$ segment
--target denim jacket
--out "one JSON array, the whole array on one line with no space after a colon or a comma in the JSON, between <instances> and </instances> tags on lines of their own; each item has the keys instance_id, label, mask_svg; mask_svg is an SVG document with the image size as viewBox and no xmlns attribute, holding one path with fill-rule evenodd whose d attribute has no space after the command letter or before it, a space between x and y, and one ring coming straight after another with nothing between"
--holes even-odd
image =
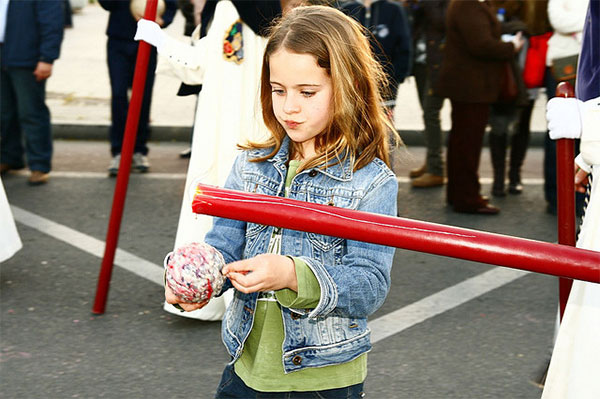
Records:
<instances>
[{"instance_id":1,"label":"denim jacket","mask_svg":"<svg viewBox=\"0 0 600 399\"><path fill-rule=\"evenodd\" d=\"M281 306L284 327L283 364L285 373L311 367L320 367L348 362L371 349L370 332L367 326L367 316L375 312L383 303L390 287L390 277L394 248L311 233L284 229L282 235L281 254L298 257L305 261L319 282L321 294L318 304L314 309L291 309ZM304 170L293 178L289 191L289 198L315 203L396 216L398 187L395 176L381 159L376 159L354 173L350 161L323 169ZM226 188L275 196L284 196L289 141L287 137L277 154L269 160L261 162L248 162L253 158L267 154L270 150L248 150L239 155L225 184ZM274 227L215 217L212 230L205 236L205 241L219 250L224 256L226 263L255 256L266 252ZM228 306L222 325L222 339L234 362L241 355L244 343L252 328L254 311L256 307L257 293L245 294L235 290L233 302ZM228 280L222 292L232 286Z\"/></svg>"}]
</instances>

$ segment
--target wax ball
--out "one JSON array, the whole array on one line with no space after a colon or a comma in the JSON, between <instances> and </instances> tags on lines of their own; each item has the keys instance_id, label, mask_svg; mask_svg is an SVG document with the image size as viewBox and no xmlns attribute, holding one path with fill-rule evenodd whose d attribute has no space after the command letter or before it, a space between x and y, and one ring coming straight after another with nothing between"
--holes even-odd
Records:
<instances>
[{"instance_id":1,"label":"wax ball","mask_svg":"<svg viewBox=\"0 0 600 399\"><path fill-rule=\"evenodd\" d=\"M198 243L194 242L180 247L173 251L166 264L166 283L175 295L184 302L189 303L198 303L206 301L210 299L214 293L219 293L225 281L225 277L220 273L225 263L224 259L220 252L210 245L205 243Z\"/></svg>"}]
</instances>

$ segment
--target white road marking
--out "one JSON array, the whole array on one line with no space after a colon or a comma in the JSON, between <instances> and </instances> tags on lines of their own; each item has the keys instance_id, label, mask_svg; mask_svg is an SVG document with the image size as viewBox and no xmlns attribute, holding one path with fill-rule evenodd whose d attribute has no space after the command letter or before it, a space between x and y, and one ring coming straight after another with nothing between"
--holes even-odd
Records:
<instances>
[{"instance_id":1,"label":"white road marking","mask_svg":"<svg viewBox=\"0 0 600 399\"><path fill-rule=\"evenodd\" d=\"M511 282L527 274L525 271L497 267L402 308L370 321L369 325L372 331L371 336L372 344L380 341L437 315L454 308L488 292ZM12 204L11 208L16 221L75 247L83 251L102 259L104 255L105 242L25 210ZM156 284L163 286L163 267L148 261L121 249L117 249L114 264Z\"/></svg>"},{"instance_id":2,"label":"white road marking","mask_svg":"<svg viewBox=\"0 0 600 399\"><path fill-rule=\"evenodd\" d=\"M468 279L409 305L368 322L371 329L371 342L375 343L433 317L469 301L490 291L500 287L528 274L529 272L520 270L497 267L486 272Z\"/></svg>"},{"instance_id":3,"label":"white road marking","mask_svg":"<svg viewBox=\"0 0 600 399\"><path fill-rule=\"evenodd\" d=\"M105 245L104 241L99 240L95 238L65 226L12 205L11 207L15 220L29 227L37 230L54 238L62 241L83 251L102 259L104 255ZM163 285L164 273L164 268L121 249L116 250L114 264L120 267L159 285Z\"/></svg>"}]
</instances>

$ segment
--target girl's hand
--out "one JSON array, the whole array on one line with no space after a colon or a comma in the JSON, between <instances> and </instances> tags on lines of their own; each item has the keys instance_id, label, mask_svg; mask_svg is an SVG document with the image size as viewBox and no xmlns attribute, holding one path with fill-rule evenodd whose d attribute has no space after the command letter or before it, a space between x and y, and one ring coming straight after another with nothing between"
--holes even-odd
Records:
<instances>
[{"instance_id":1,"label":"girl's hand","mask_svg":"<svg viewBox=\"0 0 600 399\"><path fill-rule=\"evenodd\" d=\"M208 300L204 302L198 303L185 303L180 300L165 283L165 298L167 303L172 304L178 304L183 309L188 312L199 309L205 306L208 302Z\"/></svg>"},{"instance_id":2,"label":"girl's hand","mask_svg":"<svg viewBox=\"0 0 600 399\"><path fill-rule=\"evenodd\" d=\"M230 263L223 268L222 273L229 278L235 288L244 293L277 290L287 288L297 291L298 287L294 262L291 258L285 256L274 254L262 254L252 258Z\"/></svg>"}]
</instances>

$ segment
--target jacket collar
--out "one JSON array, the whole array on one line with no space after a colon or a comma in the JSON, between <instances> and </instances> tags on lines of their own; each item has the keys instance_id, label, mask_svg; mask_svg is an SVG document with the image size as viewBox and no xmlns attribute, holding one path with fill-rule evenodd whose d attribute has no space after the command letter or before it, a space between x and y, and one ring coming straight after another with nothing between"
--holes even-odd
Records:
<instances>
[{"instance_id":1,"label":"jacket collar","mask_svg":"<svg viewBox=\"0 0 600 399\"><path fill-rule=\"evenodd\" d=\"M340 181L348 181L352 179L353 173L353 164L352 159L349 158L342 162L340 162L334 165L335 161L330 162L329 166L325 167L319 167L312 169L318 172ZM279 150L272 158L266 160L272 163L275 168L279 170L285 170L289 157L289 151L290 139L286 135ZM269 150L258 149L260 150L252 150L249 157L256 157L267 154Z\"/></svg>"}]
</instances>

